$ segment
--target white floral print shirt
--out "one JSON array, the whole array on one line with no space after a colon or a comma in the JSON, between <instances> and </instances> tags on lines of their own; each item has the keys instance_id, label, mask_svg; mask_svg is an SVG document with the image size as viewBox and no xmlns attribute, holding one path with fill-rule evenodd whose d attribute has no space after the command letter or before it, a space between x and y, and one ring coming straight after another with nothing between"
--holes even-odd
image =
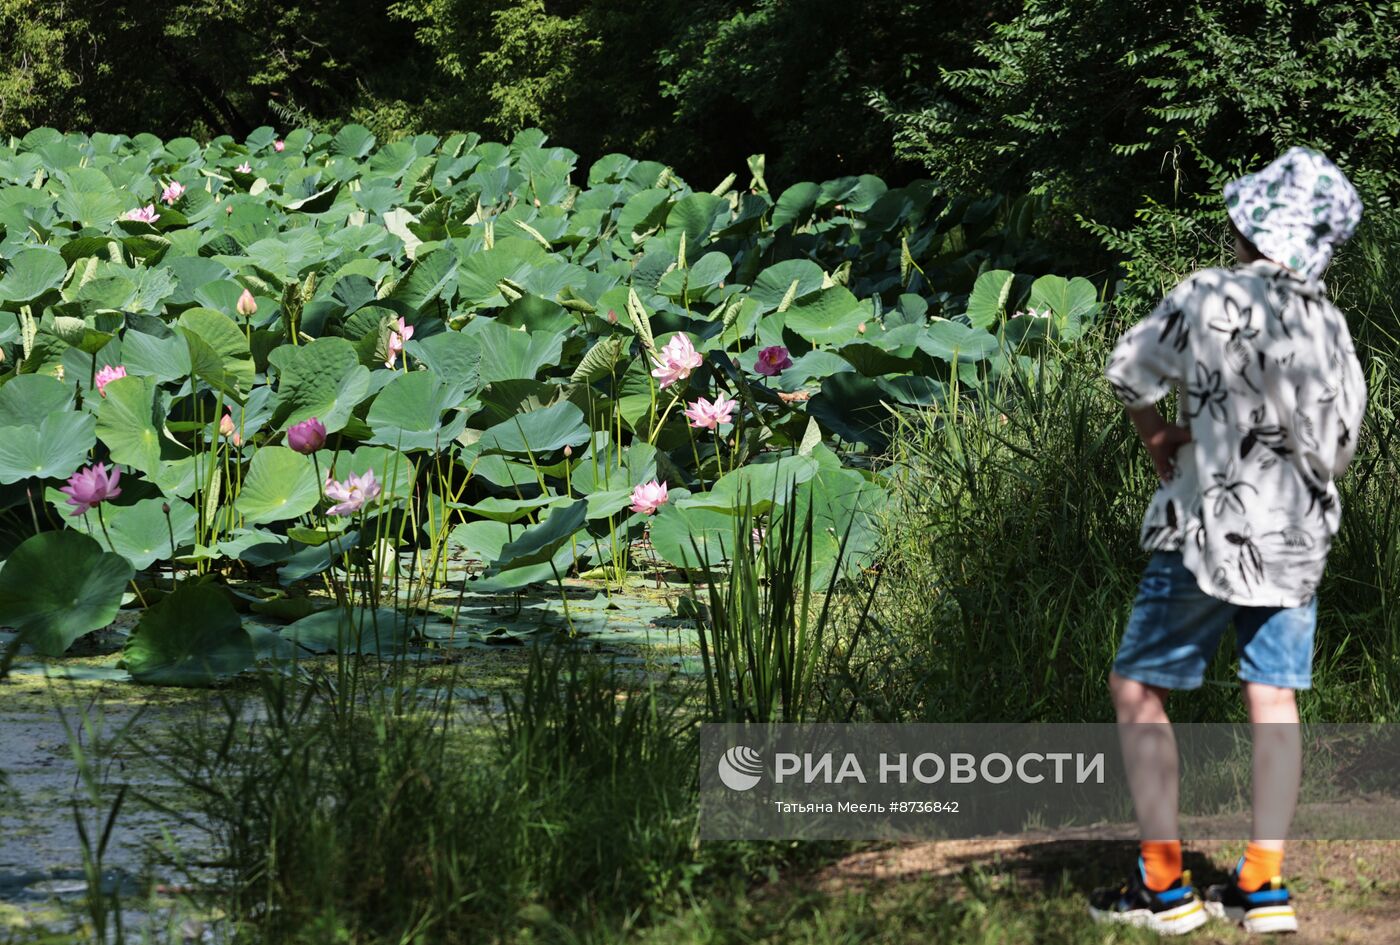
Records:
<instances>
[{"instance_id":1,"label":"white floral print shirt","mask_svg":"<svg viewBox=\"0 0 1400 945\"><path fill-rule=\"evenodd\" d=\"M1169 293L1150 315L1121 336L1104 371L1118 399L1130 410L1154 404L1175 388L1180 395L1179 421L1189 424L1193 440L1177 450L1172 478L1157 489L1142 523L1141 544L1145 550L1179 550L1204 593L1243 606L1295 607L1308 603L1315 593L1342 511L1335 484L1352 458L1366 402L1365 382L1344 317L1327 298L1321 281L1306 279L1267 259L1230 269L1208 269L1194 273Z\"/></svg>"}]
</instances>

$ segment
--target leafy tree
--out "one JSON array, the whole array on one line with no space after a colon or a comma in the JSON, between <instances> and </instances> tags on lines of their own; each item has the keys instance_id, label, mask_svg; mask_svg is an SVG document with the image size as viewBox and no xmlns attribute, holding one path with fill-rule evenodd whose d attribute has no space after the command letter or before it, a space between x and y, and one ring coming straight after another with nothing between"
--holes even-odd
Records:
<instances>
[{"instance_id":1,"label":"leafy tree","mask_svg":"<svg viewBox=\"0 0 1400 945\"><path fill-rule=\"evenodd\" d=\"M896 149L956 188L1051 192L1085 220L1108 248L1137 262L1130 275L1144 293L1221 254L1224 214L1217 195L1225 179L1300 142L1325 149L1351 174L1373 213L1389 207L1400 190L1400 5L1334 0L1203 0L1187 6L1153 0L1027 0L1021 13L995 26L973 46L983 63L966 69L941 67L901 103L878 91L871 100L894 122Z\"/></svg>"}]
</instances>

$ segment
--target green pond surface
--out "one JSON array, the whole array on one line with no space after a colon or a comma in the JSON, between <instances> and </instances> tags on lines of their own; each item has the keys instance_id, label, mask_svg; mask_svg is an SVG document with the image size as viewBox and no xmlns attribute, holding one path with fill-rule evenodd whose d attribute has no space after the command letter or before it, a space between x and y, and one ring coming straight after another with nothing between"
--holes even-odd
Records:
<instances>
[{"instance_id":1,"label":"green pond surface","mask_svg":"<svg viewBox=\"0 0 1400 945\"><path fill-rule=\"evenodd\" d=\"M250 673L202 690L137 685L120 665L122 647L140 612L123 610L113 627L85 637L62 658L44 659L22 649L9 677L0 686L0 943L70 940L80 926L86 889L83 843L74 817L82 817L92 837L101 833L102 822L121 785L130 786L104 857L103 889L121 894L125 932L157 941L218 941L219 924L199 915L178 895L192 872L171 862L196 850L205 861L217 858L200 829L147 802L148 797L176 811L193 813L193 806L153 755L164 737L196 713L223 713L223 700L251 691ZM676 602L688 587L651 580L609 593L599 584L575 580L542 592L500 596L473 594L451 585L419 598L416 611L408 613L412 638L402 647L359 647L383 674L392 658L411 666L398 682L423 701L439 698L450 684L463 722L479 726L501 705L501 692L514 686L524 672L531 643L584 648L641 677L690 676L699 671L694 622L675 617ZM244 620L261 658L255 672L296 673L336 665L324 634L297 638L276 621L250 613ZM91 757L100 785L100 802L95 804L80 774L74 748ZM249 698L244 710L254 722L258 703ZM0 629L0 650L15 636Z\"/></svg>"}]
</instances>

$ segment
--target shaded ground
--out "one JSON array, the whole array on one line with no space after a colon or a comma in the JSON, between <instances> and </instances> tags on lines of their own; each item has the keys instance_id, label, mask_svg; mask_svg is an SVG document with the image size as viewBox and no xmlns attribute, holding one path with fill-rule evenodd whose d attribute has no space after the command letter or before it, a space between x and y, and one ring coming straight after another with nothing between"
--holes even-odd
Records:
<instances>
[{"instance_id":1,"label":"shaded ground","mask_svg":"<svg viewBox=\"0 0 1400 945\"><path fill-rule=\"evenodd\" d=\"M876 903L914 885L951 897L975 895L971 886L1015 891L1015 897L1070 898L1096 885L1117 882L1134 861L1137 851L1132 827L1073 830L1004 838L953 840L908 844L854 853L802 880L802 890L837 900L854 897ZM1287 941L1303 945L1395 945L1400 936L1400 841L1315 841L1309 840L1290 843L1284 868L1300 914L1300 933ZM1199 886L1221 880L1243 851L1243 843L1222 841L1189 842L1185 861ZM1250 937L1221 923L1213 923L1190 936L1191 942L1246 942Z\"/></svg>"}]
</instances>

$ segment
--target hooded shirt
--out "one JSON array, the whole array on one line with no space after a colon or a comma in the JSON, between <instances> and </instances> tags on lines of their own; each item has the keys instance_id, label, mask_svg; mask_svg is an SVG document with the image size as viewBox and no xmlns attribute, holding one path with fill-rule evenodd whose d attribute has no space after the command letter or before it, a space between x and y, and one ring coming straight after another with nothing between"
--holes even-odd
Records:
<instances>
[{"instance_id":1,"label":"hooded shirt","mask_svg":"<svg viewBox=\"0 0 1400 945\"><path fill-rule=\"evenodd\" d=\"M1104 371L1117 398L1129 409L1147 407L1175 389L1179 395L1179 419L1190 427L1192 439L1176 452L1172 477L1157 489L1142 523L1140 542L1146 550L1178 550L1203 592L1235 605L1289 607L1307 604L1315 594L1342 511L1335 484L1353 456L1366 401L1366 385L1344 317L1327 298L1324 285L1265 258L1232 270L1208 269L1194 273L1169 293L1150 315L1121 336Z\"/></svg>"}]
</instances>

